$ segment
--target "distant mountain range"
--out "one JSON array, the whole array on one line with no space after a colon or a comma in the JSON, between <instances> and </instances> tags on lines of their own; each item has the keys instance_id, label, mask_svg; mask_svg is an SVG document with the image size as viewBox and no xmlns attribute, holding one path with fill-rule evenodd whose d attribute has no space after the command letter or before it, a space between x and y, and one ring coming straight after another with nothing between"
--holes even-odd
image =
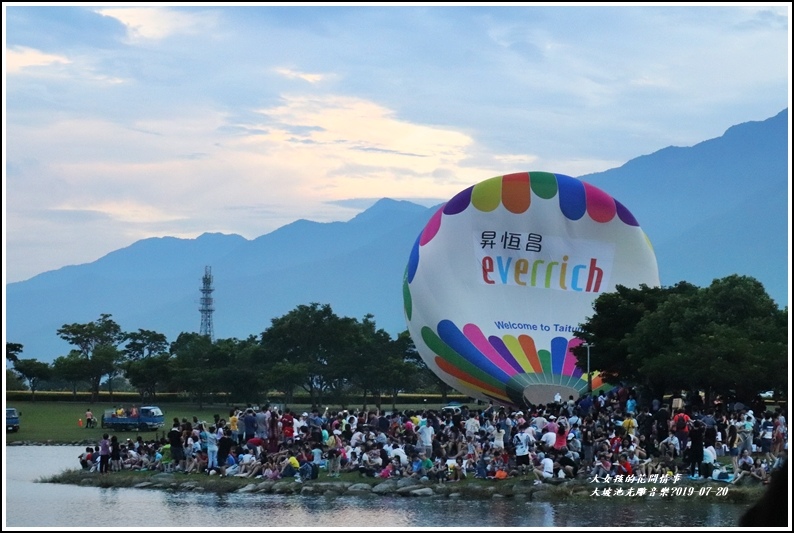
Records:
<instances>
[{"instance_id":1,"label":"distant mountain range","mask_svg":"<svg viewBox=\"0 0 794 533\"><path fill-rule=\"evenodd\" d=\"M402 276L414 241L437 207L429 208L409 202L383 198L348 222L319 223L301 219L250 241L238 235L206 233L195 239L147 238L87 264L65 267L6 285L6 339L24 345L23 357L50 362L72 348L55 333L64 324L91 322L108 312L124 331L147 329L161 332L172 342L180 333L200 330L199 297L205 266L211 266L214 282L214 330L216 338L245 338L268 329L272 319L310 302L329 303L338 315L360 318L373 313L377 325L394 336L406 329L402 304ZM669 147L632 160L619 168L579 177L605 191L629 208L654 244L663 286L683 280L705 287L714 279L736 273L757 278L781 308L788 305L789 212L788 109L769 119L732 126L723 136L688 147ZM514 169L524 171L555 169Z\"/></svg>"}]
</instances>

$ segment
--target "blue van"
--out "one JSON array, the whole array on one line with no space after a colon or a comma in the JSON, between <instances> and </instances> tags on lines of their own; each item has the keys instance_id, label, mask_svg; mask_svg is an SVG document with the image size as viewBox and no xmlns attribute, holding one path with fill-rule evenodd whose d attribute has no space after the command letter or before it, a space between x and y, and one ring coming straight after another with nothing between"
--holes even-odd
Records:
<instances>
[{"instance_id":1,"label":"blue van","mask_svg":"<svg viewBox=\"0 0 794 533\"><path fill-rule=\"evenodd\" d=\"M6 427L7 432L18 432L20 427L19 417L21 414L14 408L6 408Z\"/></svg>"}]
</instances>

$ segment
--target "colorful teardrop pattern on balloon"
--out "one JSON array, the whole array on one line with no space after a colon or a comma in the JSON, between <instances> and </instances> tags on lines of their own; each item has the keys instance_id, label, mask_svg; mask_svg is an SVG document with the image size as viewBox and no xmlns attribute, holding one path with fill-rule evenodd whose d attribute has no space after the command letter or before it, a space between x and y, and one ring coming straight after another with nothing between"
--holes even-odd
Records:
<instances>
[{"instance_id":1,"label":"colorful teardrop pattern on balloon","mask_svg":"<svg viewBox=\"0 0 794 533\"><path fill-rule=\"evenodd\" d=\"M547 201L558 197L560 212L570 220L579 220L586 215L592 220L598 223L608 223L616 217L625 224L631 226L640 226L628 209L610 195L598 188L570 176L545 172L523 172L490 178L463 190L438 209L420 234L415 243L409 258L407 277L408 284L413 280L419 261L419 249L432 241L441 227L443 216L451 216L461 213L471 206L482 212L491 212L501 204L510 212L516 214L524 213L530 208L533 201Z\"/></svg>"},{"instance_id":2,"label":"colorful teardrop pattern on balloon","mask_svg":"<svg viewBox=\"0 0 794 533\"><path fill-rule=\"evenodd\" d=\"M480 328L473 324L466 324L462 330L449 320L442 320L437 327L437 333L428 327L421 328L422 339L436 355L435 362L442 371L466 388L473 389L498 402L524 406L523 394L526 387L536 385L558 385L572 388L582 393L587 391L587 376L576 365L576 360L571 350L581 344L581 339L552 338L550 350L538 350L532 337L526 334L485 337ZM594 372L591 378L593 391L610 390L612 386L604 382L600 375Z\"/></svg>"}]
</instances>

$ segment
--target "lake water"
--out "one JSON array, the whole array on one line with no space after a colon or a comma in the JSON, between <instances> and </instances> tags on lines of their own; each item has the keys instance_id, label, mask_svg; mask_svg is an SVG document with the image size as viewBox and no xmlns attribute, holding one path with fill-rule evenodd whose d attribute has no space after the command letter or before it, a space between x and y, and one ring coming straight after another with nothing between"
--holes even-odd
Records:
<instances>
[{"instance_id":1,"label":"lake water","mask_svg":"<svg viewBox=\"0 0 794 533\"><path fill-rule=\"evenodd\" d=\"M425 528L524 528L553 527L557 528L638 527L734 527L748 506L715 502L713 498L692 498L670 505L668 500L659 499L642 503L595 497L587 501L546 503L506 498L483 501L464 501L453 499L326 497L279 496L275 495L170 493L156 490L112 489L40 483L34 481L77 466L77 457L84 448L67 446L13 446L5 448L4 528L62 528L97 529L195 528L199 531L222 528L364 529Z\"/></svg>"}]
</instances>

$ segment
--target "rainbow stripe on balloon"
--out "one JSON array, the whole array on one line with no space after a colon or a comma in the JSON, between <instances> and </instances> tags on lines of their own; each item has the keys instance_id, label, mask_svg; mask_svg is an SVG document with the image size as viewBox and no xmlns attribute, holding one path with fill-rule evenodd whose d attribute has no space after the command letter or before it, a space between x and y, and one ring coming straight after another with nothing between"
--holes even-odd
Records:
<instances>
[{"instance_id":1,"label":"rainbow stripe on balloon","mask_svg":"<svg viewBox=\"0 0 794 533\"><path fill-rule=\"evenodd\" d=\"M550 350L538 350L532 337L524 334L518 336L510 335L486 337L476 324L466 324L461 331L451 320L442 320L437 327L437 332L428 327L423 327L421 333L423 341L436 355L434 362L448 376L462 385L496 401L517 406L524 406L524 392L527 387L542 385L558 386L584 393L587 389L587 377L576 365L576 359L571 350L581 344L583 340L576 338L569 340L563 337L556 337L551 340ZM591 373L592 388L594 392L611 390L613 386L606 383L598 373Z\"/></svg>"}]
</instances>

